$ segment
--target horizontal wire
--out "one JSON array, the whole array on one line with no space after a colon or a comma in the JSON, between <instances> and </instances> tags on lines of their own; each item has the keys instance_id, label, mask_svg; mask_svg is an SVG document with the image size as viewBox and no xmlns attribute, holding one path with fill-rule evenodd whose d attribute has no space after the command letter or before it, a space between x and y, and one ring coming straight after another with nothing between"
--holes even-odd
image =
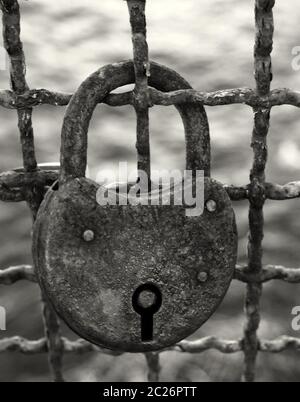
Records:
<instances>
[{"instance_id":1,"label":"horizontal wire","mask_svg":"<svg viewBox=\"0 0 300 402\"><path fill-rule=\"evenodd\" d=\"M32 355L44 353L49 353L47 339L43 338L34 341L26 339L22 337L17 336L15 337L7 338L0 340L0 353L13 352L17 352L28 355ZM76 354L80 355L92 352L99 352L105 354L117 356L121 355L122 353L113 351L103 348L98 347L82 339L74 341L64 338L62 338L62 347L63 353L68 354Z\"/></svg>"},{"instance_id":2,"label":"horizontal wire","mask_svg":"<svg viewBox=\"0 0 300 402\"><path fill-rule=\"evenodd\" d=\"M238 104L244 104L253 108L256 107L270 108L276 106L288 105L300 107L300 93L287 88L280 88L271 91L269 95L261 96L255 90L248 88L236 88L211 92L201 92L193 89L181 90L166 93L149 87L149 106L157 105L166 106L177 105L185 103L199 103L206 106L220 106ZM22 109L42 105L63 106L67 106L71 100L72 94L51 91L46 89L29 90L23 94L19 95L9 90L0 90L0 106L10 109ZM134 92L126 92L118 94L113 93L108 96L104 102L110 106L122 106L134 104Z\"/></svg>"},{"instance_id":3,"label":"horizontal wire","mask_svg":"<svg viewBox=\"0 0 300 402\"><path fill-rule=\"evenodd\" d=\"M216 350L225 354L232 354L244 351L243 340L226 340L215 337L206 337L193 341L183 341L175 345L161 351L158 353L173 352L181 352L193 354L199 354L209 350ZM38 340L29 340L18 336L0 340L0 353L6 353L10 352L21 353L27 355L34 355L48 352L47 341L45 337ZM279 353L288 350L300 351L300 338L291 337L284 335L273 340L258 339L258 351L268 353ZM103 353L107 355L118 356L122 355L123 353L99 347L88 342L82 339L72 341L66 338L62 338L62 345L64 354L75 354L80 355L93 352Z\"/></svg>"},{"instance_id":4,"label":"horizontal wire","mask_svg":"<svg viewBox=\"0 0 300 402\"><path fill-rule=\"evenodd\" d=\"M2 270L0 270L0 284L3 285L11 285L17 282L22 280L26 280L32 282L36 282L35 274L34 269L32 266L28 265L19 265L21 266L12 267Z\"/></svg>"},{"instance_id":5,"label":"horizontal wire","mask_svg":"<svg viewBox=\"0 0 300 402\"><path fill-rule=\"evenodd\" d=\"M58 169L53 170L39 170L35 172L24 172L23 170L15 171L16 170L5 172L0 175L0 200L5 201L26 201L26 188L34 185L43 186L51 186L58 178ZM300 197L300 180L282 185L270 183L265 183L265 198L271 200L286 200L298 198ZM233 186L225 185L224 187L233 201L251 199L251 185L241 186Z\"/></svg>"}]
</instances>

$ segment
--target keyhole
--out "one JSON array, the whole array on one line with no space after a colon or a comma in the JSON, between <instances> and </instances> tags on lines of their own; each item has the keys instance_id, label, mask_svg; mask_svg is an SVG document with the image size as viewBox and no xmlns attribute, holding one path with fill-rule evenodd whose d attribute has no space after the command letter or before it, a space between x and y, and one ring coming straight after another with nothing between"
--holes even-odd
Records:
<instances>
[{"instance_id":1,"label":"keyhole","mask_svg":"<svg viewBox=\"0 0 300 402\"><path fill-rule=\"evenodd\" d=\"M143 285L139 286L134 293L132 299L132 304L134 309L141 317L141 338L142 342L148 342L153 340L153 318L154 314L158 312L161 306L162 302L162 295L159 289L153 284L148 283Z\"/></svg>"}]
</instances>

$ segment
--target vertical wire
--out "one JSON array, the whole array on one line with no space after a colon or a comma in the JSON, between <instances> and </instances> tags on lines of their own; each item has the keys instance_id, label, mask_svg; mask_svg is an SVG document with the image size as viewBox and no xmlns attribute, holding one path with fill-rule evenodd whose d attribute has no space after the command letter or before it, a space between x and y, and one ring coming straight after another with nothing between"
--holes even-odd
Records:
<instances>
[{"instance_id":1,"label":"vertical wire","mask_svg":"<svg viewBox=\"0 0 300 402\"><path fill-rule=\"evenodd\" d=\"M0 5L3 15L2 19L3 23L3 32L4 46L9 56L10 64L10 80L12 91L17 95L21 95L27 92L29 88L25 78L26 72L25 58L23 50L23 46L20 37L20 8L17 0L1 0ZM32 123L32 108L26 107L28 108L17 109L18 119L18 125L20 133L20 137L22 150L24 167L26 171L33 171L37 169L37 164L35 155L34 138Z\"/></svg>"},{"instance_id":2,"label":"vertical wire","mask_svg":"<svg viewBox=\"0 0 300 402\"><path fill-rule=\"evenodd\" d=\"M249 221L248 268L249 273L254 274L259 274L262 270L263 249L262 244L264 236L264 216L263 209L266 197L265 192L265 170L268 156L267 143L267 135L269 130L270 116L270 108L254 108L254 126L251 145L253 149L254 157L253 165L250 175L250 185L249 189L250 193ZM271 55L273 44L274 23L272 10L276 0L256 0L255 10L256 37L254 54L255 64L255 70L256 90L258 95L262 97L269 95L272 78L272 68ZM244 330L244 337L243 344L245 357L244 378L245 382L251 382L255 381L256 362L259 346L259 342L257 333L260 323L260 301L262 293L262 284L256 283L248 283L246 290L246 299L245 304L246 322Z\"/></svg>"},{"instance_id":3,"label":"vertical wire","mask_svg":"<svg viewBox=\"0 0 300 402\"><path fill-rule=\"evenodd\" d=\"M158 382L159 380L159 376L161 368L160 365L160 354L157 352L151 352L149 353L145 353L146 363L147 361L148 371L147 378L148 382Z\"/></svg>"},{"instance_id":4,"label":"vertical wire","mask_svg":"<svg viewBox=\"0 0 300 402\"><path fill-rule=\"evenodd\" d=\"M149 112L149 103L148 80L150 76L150 67L148 51L148 46L146 36L146 19L145 12L146 0L127 0L128 7L130 16L130 20L132 31L133 55L135 74L134 105L137 118L137 141L136 145L138 156L138 170L146 173L149 180L151 175L150 154Z\"/></svg>"}]
</instances>

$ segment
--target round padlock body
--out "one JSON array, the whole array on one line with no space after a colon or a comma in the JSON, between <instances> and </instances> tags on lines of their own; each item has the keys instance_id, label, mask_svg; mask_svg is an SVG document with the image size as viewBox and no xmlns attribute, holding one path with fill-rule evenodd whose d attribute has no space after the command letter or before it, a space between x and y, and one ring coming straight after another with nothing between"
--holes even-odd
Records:
<instances>
[{"instance_id":1,"label":"round padlock body","mask_svg":"<svg viewBox=\"0 0 300 402\"><path fill-rule=\"evenodd\" d=\"M189 336L201 326L216 309L226 293L234 272L237 253L237 237L234 213L228 196L222 185L209 178L205 178L205 208L203 213L195 216L187 215L185 206L175 205L146 206L140 205L115 205L99 206L96 196L99 186L84 177L86 168L88 127L96 105L104 101L109 93L117 88L135 82L134 65L130 61L107 66L94 73L83 83L70 102L64 121L62 132L61 167L59 186L50 189L39 211L34 228L33 245L34 261L39 282L45 294L63 320L82 337L100 346L124 352L145 352L163 349ZM177 106L184 124L186 144L186 169L194 172L201 170L209 177L210 161L209 129L205 111L202 105L186 103ZM149 85L161 91L173 91L190 88L189 84L175 72L157 64L151 62Z\"/></svg>"},{"instance_id":2,"label":"round padlock body","mask_svg":"<svg viewBox=\"0 0 300 402\"><path fill-rule=\"evenodd\" d=\"M162 349L174 344L195 332L214 312L222 300L232 280L236 258L236 231L234 214L227 193L220 184L210 179L205 179L205 202L215 201L216 207L213 212L206 208L201 216L188 217L184 206L101 206L96 202L97 185L83 178L73 180L63 185L59 190L49 192L39 213L34 232L35 264L40 284L56 310L69 326L82 337L100 346L127 352L142 352ZM94 234L87 240L84 235L88 231Z\"/></svg>"}]
</instances>

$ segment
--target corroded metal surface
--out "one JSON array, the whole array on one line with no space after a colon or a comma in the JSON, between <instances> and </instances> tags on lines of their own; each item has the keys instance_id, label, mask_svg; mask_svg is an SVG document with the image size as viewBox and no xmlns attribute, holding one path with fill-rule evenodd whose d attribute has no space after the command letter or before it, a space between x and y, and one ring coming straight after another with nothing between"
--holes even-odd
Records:
<instances>
[{"instance_id":1,"label":"corroded metal surface","mask_svg":"<svg viewBox=\"0 0 300 402\"><path fill-rule=\"evenodd\" d=\"M90 76L81 86L72 99L67 111L62 130L61 173L58 191L50 190L40 210L34 230L33 254L40 284L57 311L75 332L94 343L111 349L134 352L163 349L187 337L202 325L215 310L225 295L234 273L237 250L237 238L234 215L230 200L222 185L206 177L205 182L205 205L215 204L213 210L209 208L199 217L187 217L185 206L112 206L100 207L96 202L97 185L83 177L86 169L88 127L95 107L114 89L134 82L134 66L132 61L106 66ZM203 169L208 176L210 160L209 131L205 111L201 105L184 104L177 106L184 122L187 147L187 169ZM144 285L155 287L162 300L151 318L151 336L142 333L146 329L143 311L132 304L137 290ZM152 63L150 85L164 92L190 87L177 73L162 66Z\"/></svg>"},{"instance_id":2,"label":"corroded metal surface","mask_svg":"<svg viewBox=\"0 0 300 402\"><path fill-rule=\"evenodd\" d=\"M97 185L85 178L71 180L61 186L58 192L50 190L40 211L35 227L34 252L39 282L58 312L76 333L92 342L112 349L133 352L148 351L165 348L189 336L207 320L218 306L226 292L233 276L236 259L237 243L234 215L228 195L220 184L207 177L205 185L205 200L214 199L217 203L217 209L213 214L206 210L201 217L186 217L184 206L99 206L96 201ZM132 296L139 285L153 283L162 293L162 306L153 318L153 341L141 342L141 318L132 305ZM95 236L93 241L87 242L82 238L85 230L92 230ZM199 272L207 272L207 282L198 281Z\"/></svg>"},{"instance_id":3,"label":"corroded metal surface","mask_svg":"<svg viewBox=\"0 0 300 402\"><path fill-rule=\"evenodd\" d=\"M127 61L106 66L97 71L84 81L72 99L65 117L62 132L61 164L62 168L62 180L64 181L71 178L84 176L87 162L87 134L90 121L94 110L99 102L104 101L110 92L120 87L134 83L135 78L133 61ZM210 144L209 131L206 113L202 105L186 103L178 106L177 107L182 117L185 130L186 142L186 153L187 169L194 170L204 170L208 176L210 172ZM149 85L155 88L165 92L181 89L191 89L190 85L178 74L172 70L168 68L152 62L150 66L151 77L149 79Z\"/></svg>"}]
</instances>

